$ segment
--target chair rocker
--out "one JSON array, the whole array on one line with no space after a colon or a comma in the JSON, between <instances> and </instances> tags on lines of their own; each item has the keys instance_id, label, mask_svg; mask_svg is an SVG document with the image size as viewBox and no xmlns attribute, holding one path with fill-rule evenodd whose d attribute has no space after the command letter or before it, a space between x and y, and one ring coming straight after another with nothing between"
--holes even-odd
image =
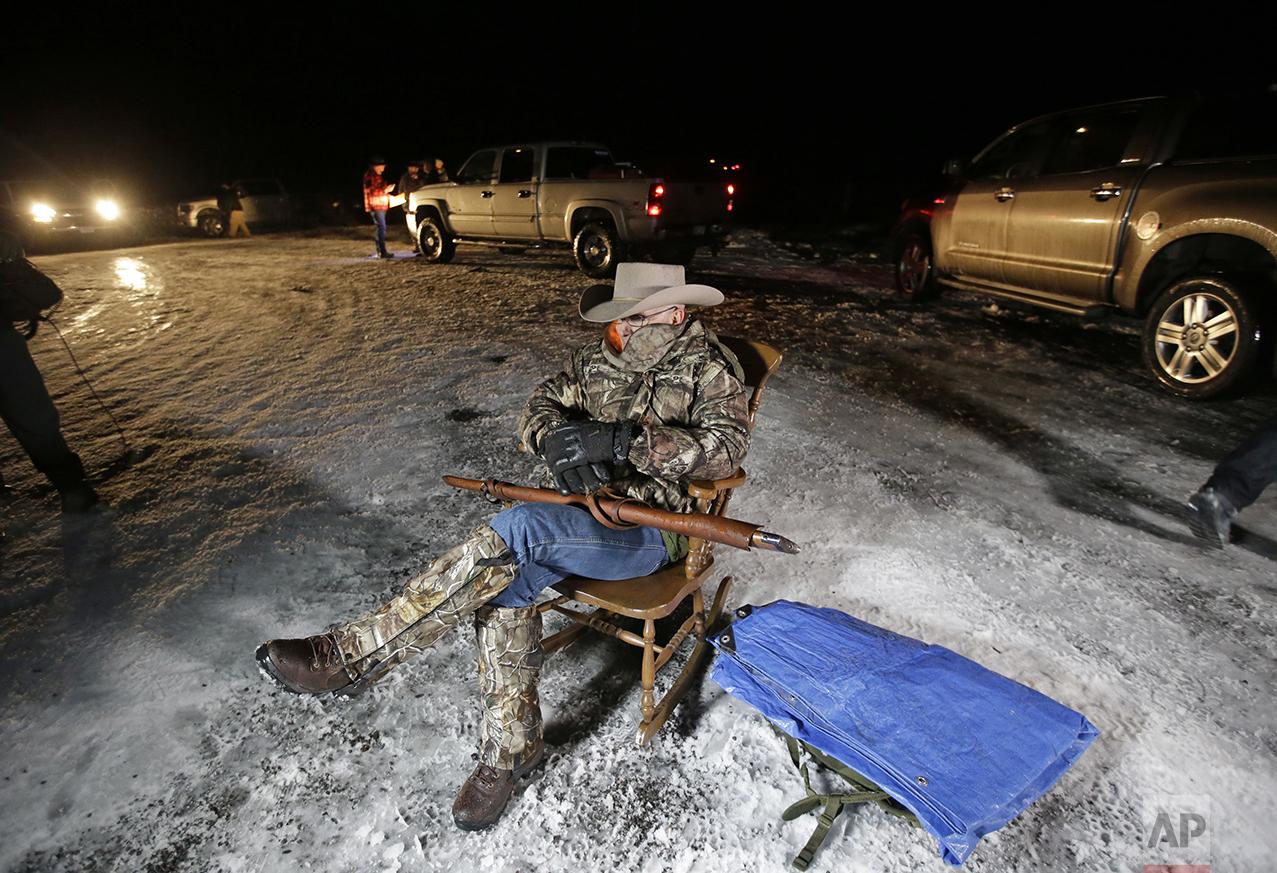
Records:
<instances>
[{"instance_id":1,"label":"chair rocker","mask_svg":"<svg viewBox=\"0 0 1277 873\"><path fill-rule=\"evenodd\" d=\"M648 576L619 580L601 580L571 577L553 586L559 595L538 605L542 614L552 610L571 618L575 624L544 639L545 654L556 652L576 640L587 628L602 632L643 650L641 674L641 718L636 739L639 746L645 745L665 722L670 713L686 693L708 648L706 636L721 614L733 579L729 576L722 578L707 614L704 588L714 571L713 543L692 537L687 557ZM763 343L722 335L719 340L735 354L742 366L749 394L748 423L752 430L764 385L782 361L781 352ZM693 481L688 490L697 511L724 516L733 491L745 481L745 471L739 467L734 475L722 479ZM676 680L658 703L655 699L655 677L690 636L695 647ZM662 645L656 639L656 621L670 616L690 594L692 613ZM643 621L642 636L613 622L619 617ZM594 608L590 613L568 604Z\"/></svg>"}]
</instances>

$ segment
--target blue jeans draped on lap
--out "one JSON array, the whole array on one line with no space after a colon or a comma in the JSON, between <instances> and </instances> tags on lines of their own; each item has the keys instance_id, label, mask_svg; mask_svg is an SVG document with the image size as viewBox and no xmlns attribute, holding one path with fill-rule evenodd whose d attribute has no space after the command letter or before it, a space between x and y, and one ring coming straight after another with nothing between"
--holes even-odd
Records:
<instances>
[{"instance_id":1,"label":"blue jeans draped on lap","mask_svg":"<svg viewBox=\"0 0 1277 873\"><path fill-rule=\"evenodd\" d=\"M572 575L601 579L622 579L647 575L662 567L670 559L659 530L644 527L616 530L603 526L581 508L542 503L521 504L497 514L489 523L513 553L518 572L509 586L489 602L500 607L520 607L532 605L542 590Z\"/></svg>"}]
</instances>

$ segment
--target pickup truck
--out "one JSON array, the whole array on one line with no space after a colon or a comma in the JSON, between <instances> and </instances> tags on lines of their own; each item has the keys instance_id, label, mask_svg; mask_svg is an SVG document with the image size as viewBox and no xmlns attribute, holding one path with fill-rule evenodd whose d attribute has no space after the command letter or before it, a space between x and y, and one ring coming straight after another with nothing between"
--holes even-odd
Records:
<instances>
[{"instance_id":1,"label":"pickup truck","mask_svg":"<svg viewBox=\"0 0 1277 873\"><path fill-rule=\"evenodd\" d=\"M279 180L270 178L236 180L230 184L240 186L245 193L240 198L244 211L245 221L252 230L258 225L284 226L294 219L294 203L284 186ZM216 194L202 198L183 201L178 204L175 219L178 226L197 229L207 237L220 237L226 230L227 216L219 209Z\"/></svg>"},{"instance_id":2,"label":"pickup truck","mask_svg":"<svg viewBox=\"0 0 1277 873\"><path fill-rule=\"evenodd\" d=\"M582 142L544 142L482 149L471 156L451 181L424 186L410 194L405 207L415 215L420 256L433 264L451 261L458 243L474 243L521 251L527 248L571 247L578 268L593 278L611 277L618 262L648 255L661 262L687 264L701 245L717 251L722 242L733 193L727 181L684 182L649 176L634 167L616 162L605 145Z\"/></svg>"},{"instance_id":3,"label":"pickup truck","mask_svg":"<svg viewBox=\"0 0 1277 873\"><path fill-rule=\"evenodd\" d=\"M918 300L936 297L944 287L988 293L1094 319L1114 310L1143 319L1142 347L1145 364L1165 389L1184 398L1208 398L1237 389L1262 365L1273 364L1271 340L1277 317L1277 91L1148 98L1082 108L1034 119L1010 129L968 162L952 159L945 167L946 181L924 196L907 200L891 237L897 289Z\"/></svg>"}]
</instances>

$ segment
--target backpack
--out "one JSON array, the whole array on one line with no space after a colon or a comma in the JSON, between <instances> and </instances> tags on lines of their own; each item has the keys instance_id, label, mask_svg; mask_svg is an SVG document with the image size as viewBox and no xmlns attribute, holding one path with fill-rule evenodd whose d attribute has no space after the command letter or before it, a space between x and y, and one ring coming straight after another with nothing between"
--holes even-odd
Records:
<instances>
[{"instance_id":1,"label":"backpack","mask_svg":"<svg viewBox=\"0 0 1277 873\"><path fill-rule=\"evenodd\" d=\"M63 292L57 284L21 255L21 248L14 246L4 245L6 257L0 258L0 321L30 323L26 336L34 335L36 323L42 318L44 312L56 306L63 298ZM12 242L11 238L0 242Z\"/></svg>"}]
</instances>

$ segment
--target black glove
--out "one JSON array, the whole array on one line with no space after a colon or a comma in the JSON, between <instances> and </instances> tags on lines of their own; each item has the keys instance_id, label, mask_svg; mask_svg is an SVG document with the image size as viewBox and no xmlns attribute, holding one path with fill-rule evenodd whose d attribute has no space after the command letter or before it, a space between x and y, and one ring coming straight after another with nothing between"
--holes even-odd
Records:
<instances>
[{"instance_id":1,"label":"black glove","mask_svg":"<svg viewBox=\"0 0 1277 873\"><path fill-rule=\"evenodd\" d=\"M613 465L627 460L635 421L612 423L597 421L581 421L562 424L545 437L542 446L542 453L554 477L557 490L563 495L597 490L611 479Z\"/></svg>"}]
</instances>

